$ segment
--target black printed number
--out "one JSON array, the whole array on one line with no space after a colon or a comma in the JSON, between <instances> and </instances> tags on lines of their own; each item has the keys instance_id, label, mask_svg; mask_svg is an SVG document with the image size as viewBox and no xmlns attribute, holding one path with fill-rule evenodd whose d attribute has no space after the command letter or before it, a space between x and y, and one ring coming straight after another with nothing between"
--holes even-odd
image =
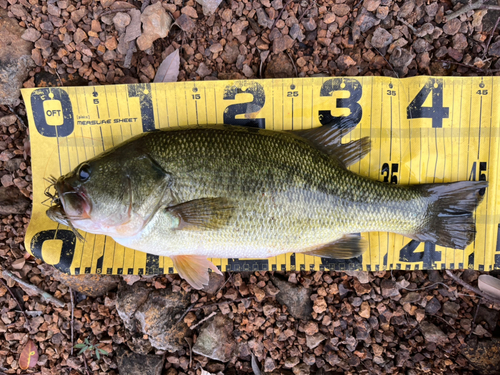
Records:
<instances>
[{"instance_id":1,"label":"black printed number","mask_svg":"<svg viewBox=\"0 0 500 375\"><path fill-rule=\"evenodd\" d=\"M298 91L288 91L287 93L287 97L298 97L299 95Z\"/></svg>"},{"instance_id":2,"label":"black printed number","mask_svg":"<svg viewBox=\"0 0 500 375\"><path fill-rule=\"evenodd\" d=\"M392 163L390 166L389 163L384 163L381 170L381 175L383 175L383 182L394 184L398 184L398 178L397 174L399 169L399 167L398 163Z\"/></svg>"},{"instance_id":3,"label":"black printed number","mask_svg":"<svg viewBox=\"0 0 500 375\"><path fill-rule=\"evenodd\" d=\"M387 95L390 96L396 96L396 91L394 90L387 90Z\"/></svg>"},{"instance_id":4,"label":"black printed number","mask_svg":"<svg viewBox=\"0 0 500 375\"><path fill-rule=\"evenodd\" d=\"M477 162L474 162L472 166L471 171L469 177L469 181L478 181L476 180L482 181L486 181L487 162L479 162L479 176L477 173ZM479 193L481 196L485 194L485 190L484 188L479 191Z\"/></svg>"},{"instance_id":5,"label":"black printed number","mask_svg":"<svg viewBox=\"0 0 500 375\"><path fill-rule=\"evenodd\" d=\"M192 99L197 100L201 99L201 95L199 94L193 94L192 97Z\"/></svg>"},{"instance_id":6,"label":"black printed number","mask_svg":"<svg viewBox=\"0 0 500 375\"><path fill-rule=\"evenodd\" d=\"M349 123L348 127L354 127L361 121L362 115L362 108L358 102L362 95L362 87L359 81L349 78L334 78L324 82L321 88L320 96L333 96L334 93L338 91L348 91L350 95L348 98L336 98L336 108L346 108L350 110L350 114L346 116L333 116L331 110L319 110L319 119L322 125L336 125Z\"/></svg>"},{"instance_id":7,"label":"black printed number","mask_svg":"<svg viewBox=\"0 0 500 375\"><path fill-rule=\"evenodd\" d=\"M59 229L57 230L48 230L42 231L34 235L30 243L32 254L39 259L44 260L42 249L44 242L57 240L61 245L60 259L58 263L54 265L54 267L65 273L69 273L76 247L76 236L71 230Z\"/></svg>"},{"instance_id":8,"label":"black printed number","mask_svg":"<svg viewBox=\"0 0 500 375\"><path fill-rule=\"evenodd\" d=\"M265 129L265 118L253 118L252 115L262 109L265 103L265 93L263 88L258 82L240 82L233 86L227 86L224 91L223 100L235 100L238 94L251 94L254 99L250 102L236 104L232 104L226 107L224 111L224 124L240 125ZM235 118L239 115L243 115L247 118Z\"/></svg>"},{"instance_id":9,"label":"black printed number","mask_svg":"<svg viewBox=\"0 0 500 375\"><path fill-rule=\"evenodd\" d=\"M430 78L424 86L409 105L407 108L407 119L413 119L428 118L432 119L432 128L442 128L444 118L449 118L449 107L443 107L443 79ZM432 91L432 107L424 107L423 105L427 98Z\"/></svg>"},{"instance_id":10,"label":"black printed number","mask_svg":"<svg viewBox=\"0 0 500 375\"><path fill-rule=\"evenodd\" d=\"M476 94L481 95L488 95L488 90L486 89L482 89L484 90L478 90L476 93Z\"/></svg>"},{"instance_id":11,"label":"black printed number","mask_svg":"<svg viewBox=\"0 0 500 375\"><path fill-rule=\"evenodd\" d=\"M154 112L152 100L151 84L144 84L137 84L128 86L128 95L131 97L138 97L140 106L142 123L144 133L145 132L155 130Z\"/></svg>"}]
</instances>

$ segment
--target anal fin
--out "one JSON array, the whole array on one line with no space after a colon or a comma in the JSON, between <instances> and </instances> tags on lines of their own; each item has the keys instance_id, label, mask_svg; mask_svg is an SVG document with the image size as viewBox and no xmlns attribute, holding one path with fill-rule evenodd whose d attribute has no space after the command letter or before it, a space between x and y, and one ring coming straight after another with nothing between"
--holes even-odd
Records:
<instances>
[{"instance_id":1,"label":"anal fin","mask_svg":"<svg viewBox=\"0 0 500 375\"><path fill-rule=\"evenodd\" d=\"M209 277L208 268L221 275L222 275L221 271L210 261L205 256L189 255L179 255L177 256L171 256L175 268L181 277L187 281L193 288L198 290L202 289L204 285L208 285Z\"/></svg>"},{"instance_id":2,"label":"anal fin","mask_svg":"<svg viewBox=\"0 0 500 375\"><path fill-rule=\"evenodd\" d=\"M360 237L355 235L345 235L341 238L333 242L325 244L315 248L315 249L304 252L304 254L334 259L348 259L357 257L363 254L367 248L367 241Z\"/></svg>"}]
</instances>

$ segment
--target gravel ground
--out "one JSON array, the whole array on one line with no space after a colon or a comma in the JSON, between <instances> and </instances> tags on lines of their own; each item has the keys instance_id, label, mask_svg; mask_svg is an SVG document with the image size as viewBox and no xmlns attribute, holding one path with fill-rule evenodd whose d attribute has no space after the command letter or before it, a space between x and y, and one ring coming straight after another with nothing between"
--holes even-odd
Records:
<instances>
[{"instance_id":1,"label":"gravel ground","mask_svg":"<svg viewBox=\"0 0 500 375\"><path fill-rule=\"evenodd\" d=\"M488 364L499 367L499 307L481 299L439 271L385 272L350 274L331 272L252 273L226 274L224 279L214 280L210 290L195 292L176 276L110 278L93 276L80 285L28 256L22 244L29 219L32 194L29 138L23 104L13 101L11 106L0 105L0 270L7 270L65 303L49 302L7 277L0 287L0 374L128 374L126 366L139 365L146 374L200 374L202 370L227 374L259 372L250 364L254 354L260 370L277 374L339 373L350 374L488 374ZM212 2L172 0L153 4L130 1L80 1L0 0L1 17L15 21L23 29L15 42L28 48L33 61L22 81L24 87L152 82L162 60L176 49L180 49L180 80L199 80L288 77L335 76L497 75L500 68L500 38L494 28L500 15L496 2L477 2L474 10L468 2L367 0L361 1L222 1L213 14L205 14ZM179 319L173 315L169 327L183 334L170 352L162 347L146 319L139 316L155 292L170 302L178 292L185 294ZM35 366L22 371L21 354L29 339L33 341L39 356ZM134 302L132 313L128 315L122 298L128 288L147 289L143 302ZM200 353L200 340L213 328L218 342L210 359ZM90 348L81 356L73 346L86 340L109 353L98 358ZM160 17L162 27L136 27L141 14ZM456 273L467 283L475 285L479 272Z\"/></svg>"}]
</instances>

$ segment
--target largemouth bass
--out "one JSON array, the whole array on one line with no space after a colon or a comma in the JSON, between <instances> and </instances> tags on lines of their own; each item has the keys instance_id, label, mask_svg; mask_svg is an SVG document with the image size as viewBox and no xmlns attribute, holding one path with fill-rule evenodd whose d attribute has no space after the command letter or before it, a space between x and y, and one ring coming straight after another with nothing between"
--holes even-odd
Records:
<instances>
[{"instance_id":1,"label":"largemouth bass","mask_svg":"<svg viewBox=\"0 0 500 375\"><path fill-rule=\"evenodd\" d=\"M403 186L374 181L350 172L346 167L358 161L370 151L370 140L365 138L342 144L341 139L348 129L324 126L308 130L281 132L223 125L160 130L139 135L81 164L71 172L52 181L56 191L52 207L46 212L51 219L77 230L110 236L121 245L144 252L171 257L178 273L198 290L208 283L208 268L220 272L207 258L265 258L291 252L301 252L316 256L345 259L359 256L367 249L366 241L353 233L376 231L397 233L419 241L428 241L441 246L463 249L475 239L475 224L473 212L483 197L478 192L489 184L484 181L466 181L450 183Z\"/></svg>"}]
</instances>

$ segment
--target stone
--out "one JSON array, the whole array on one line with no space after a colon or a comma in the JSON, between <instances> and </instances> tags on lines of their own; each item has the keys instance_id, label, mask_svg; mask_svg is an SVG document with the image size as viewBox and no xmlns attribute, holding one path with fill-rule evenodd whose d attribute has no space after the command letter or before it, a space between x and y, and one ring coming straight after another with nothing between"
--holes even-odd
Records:
<instances>
[{"instance_id":1,"label":"stone","mask_svg":"<svg viewBox=\"0 0 500 375\"><path fill-rule=\"evenodd\" d=\"M448 35L455 35L460 29L462 24L458 18L455 18L449 21L444 24L443 29L444 33Z\"/></svg>"},{"instance_id":2,"label":"stone","mask_svg":"<svg viewBox=\"0 0 500 375\"><path fill-rule=\"evenodd\" d=\"M399 296L400 294L398 289L396 285L396 282L390 279L383 279L381 282L380 287L381 285L382 296L387 298L388 297L392 297Z\"/></svg>"},{"instance_id":3,"label":"stone","mask_svg":"<svg viewBox=\"0 0 500 375\"><path fill-rule=\"evenodd\" d=\"M433 324L425 321L423 321L420 325L420 329L424 337L427 342L436 343L438 343L443 342L448 340L447 336L443 331Z\"/></svg>"},{"instance_id":4,"label":"stone","mask_svg":"<svg viewBox=\"0 0 500 375\"><path fill-rule=\"evenodd\" d=\"M377 9L376 14L376 18L382 20L384 20L388 15L390 10L388 6L379 6Z\"/></svg>"},{"instance_id":5,"label":"stone","mask_svg":"<svg viewBox=\"0 0 500 375\"><path fill-rule=\"evenodd\" d=\"M281 52L280 54L274 55L268 63L264 72L264 78L290 78L295 76L295 71L292 63L290 59L285 52Z\"/></svg>"},{"instance_id":6,"label":"stone","mask_svg":"<svg viewBox=\"0 0 500 375\"><path fill-rule=\"evenodd\" d=\"M500 41L496 41L498 42L493 43L489 46L488 53L489 56L500 57Z\"/></svg>"},{"instance_id":7,"label":"stone","mask_svg":"<svg viewBox=\"0 0 500 375\"><path fill-rule=\"evenodd\" d=\"M317 333L318 333L319 328L318 327L318 323L314 321L310 321L305 324L304 329L305 334L309 336L309 335L313 335Z\"/></svg>"},{"instance_id":8,"label":"stone","mask_svg":"<svg viewBox=\"0 0 500 375\"><path fill-rule=\"evenodd\" d=\"M31 42L23 39L22 36L25 32L25 29L19 26L16 18L8 17L8 13L5 9L0 9L0 104L16 107L20 102L20 89L28 76L29 70L36 66L31 56L33 47Z\"/></svg>"},{"instance_id":9,"label":"stone","mask_svg":"<svg viewBox=\"0 0 500 375\"><path fill-rule=\"evenodd\" d=\"M8 187L0 186L0 215L5 216L10 215L21 214L25 214L32 202L22 194L18 188L12 187Z\"/></svg>"},{"instance_id":10,"label":"stone","mask_svg":"<svg viewBox=\"0 0 500 375\"><path fill-rule=\"evenodd\" d=\"M292 37L292 39L297 40L300 42L302 42L303 41L305 37L301 29L299 24L295 23L291 26L289 33L290 37Z\"/></svg>"},{"instance_id":11,"label":"stone","mask_svg":"<svg viewBox=\"0 0 500 375\"><path fill-rule=\"evenodd\" d=\"M366 319L370 318L371 314L371 309L369 303L365 301L366 302L362 302L361 306L358 314L362 317Z\"/></svg>"},{"instance_id":12,"label":"stone","mask_svg":"<svg viewBox=\"0 0 500 375\"><path fill-rule=\"evenodd\" d=\"M257 17L258 23L260 26L265 27L270 29L273 25L273 21L270 19L268 15L262 7L256 10Z\"/></svg>"},{"instance_id":13,"label":"stone","mask_svg":"<svg viewBox=\"0 0 500 375\"><path fill-rule=\"evenodd\" d=\"M233 324L232 320L221 314L217 314L202 325L200 332L196 342L192 349L194 353L207 357L211 359L223 362L227 362L231 360L237 348L237 345L232 335L233 329Z\"/></svg>"},{"instance_id":14,"label":"stone","mask_svg":"<svg viewBox=\"0 0 500 375\"><path fill-rule=\"evenodd\" d=\"M250 78L254 76L254 73L252 69L248 64L244 64L243 67L242 71L246 78Z\"/></svg>"},{"instance_id":15,"label":"stone","mask_svg":"<svg viewBox=\"0 0 500 375\"><path fill-rule=\"evenodd\" d=\"M487 335L488 333L488 331L481 325L477 325L475 328L473 333L476 335L481 336Z\"/></svg>"},{"instance_id":16,"label":"stone","mask_svg":"<svg viewBox=\"0 0 500 375\"><path fill-rule=\"evenodd\" d=\"M264 372L271 372L275 370L276 368L276 364L274 360L270 357L266 357L265 361L264 362Z\"/></svg>"},{"instance_id":17,"label":"stone","mask_svg":"<svg viewBox=\"0 0 500 375\"><path fill-rule=\"evenodd\" d=\"M463 58L463 54L462 52L452 48L448 48L448 55L458 62L462 60Z\"/></svg>"},{"instance_id":18,"label":"stone","mask_svg":"<svg viewBox=\"0 0 500 375\"><path fill-rule=\"evenodd\" d=\"M194 7L190 6L186 6L181 9L181 13L186 15L192 18L198 18L198 15Z\"/></svg>"},{"instance_id":19,"label":"stone","mask_svg":"<svg viewBox=\"0 0 500 375\"><path fill-rule=\"evenodd\" d=\"M392 43L393 39L393 37L388 31L381 27L378 27L374 32L371 40L371 44L376 48L380 49L385 47Z\"/></svg>"},{"instance_id":20,"label":"stone","mask_svg":"<svg viewBox=\"0 0 500 375\"><path fill-rule=\"evenodd\" d=\"M323 21L324 23L328 25L334 23L336 19L336 17L334 13L328 13L324 16Z\"/></svg>"},{"instance_id":21,"label":"stone","mask_svg":"<svg viewBox=\"0 0 500 375\"><path fill-rule=\"evenodd\" d=\"M377 10L381 3L381 0L367 0L363 2L363 7L365 7L368 11L373 12Z\"/></svg>"},{"instance_id":22,"label":"stone","mask_svg":"<svg viewBox=\"0 0 500 375\"><path fill-rule=\"evenodd\" d=\"M466 344L465 348L461 350L461 354L468 359L471 364L483 375L491 375L498 374L498 370L500 367L500 338L493 338L486 340L469 340Z\"/></svg>"},{"instance_id":23,"label":"stone","mask_svg":"<svg viewBox=\"0 0 500 375\"><path fill-rule=\"evenodd\" d=\"M161 38L165 38L168 34L170 29L172 20L163 7L160 2L158 2L145 8L140 17L142 24L143 33L137 38L137 46L143 51L151 48L154 41Z\"/></svg>"},{"instance_id":24,"label":"stone","mask_svg":"<svg viewBox=\"0 0 500 375\"><path fill-rule=\"evenodd\" d=\"M41 37L41 33L37 30L33 28L27 28L23 33L21 37L25 40L31 42L35 42Z\"/></svg>"},{"instance_id":25,"label":"stone","mask_svg":"<svg viewBox=\"0 0 500 375\"><path fill-rule=\"evenodd\" d=\"M185 344L184 338L189 329L184 321L178 322L179 318L186 310L190 302L190 295L184 292L173 292L171 287L166 287L168 288L155 290L149 293L148 297L145 303L140 306L135 313L134 316L142 333L147 335L152 346L160 350L175 351L182 349Z\"/></svg>"},{"instance_id":26,"label":"stone","mask_svg":"<svg viewBox=\"0 0 500 375\"><path fill-rule=\"evenodd\" d=\"M304 18L302 22L302 23L304 27L307 31L312 31L316 29L317 27L316 22L315 22L313 17L309 17L311 18Z\"/></svg>"},{"instance_id":27,"label":"stone","mask_svg":"<svg viewBox=\"0 0 500 375\"><path fill-rule=\"evenodd\" d=\"M307 335L306 338L306 346L311 350L317 347L320 343L326 339L326 336L319 332L312 335Z\"/></svg>"},{"instance_id":28,"label":"stone","mask_svg":"<svg viewBox=\"0 0 500 375\"><path fill-rule=\"evenodd\" d=\"M207 67L205 63L201 62L203 63L200 63L196 72L201 78L203 78L211 74L212 72L212 70Z\"/></svg>"},{"instance_id":29,"label":"stone","mask_svg":"<svg viewBox=\"0 0 500 375\"><path fill-rule=\"evenodd\" d=\"M454 302L448 301L443 304L443 313L448 316L450 316L454 318L458 318L458 312L460 308L460 305Z\"/></svg>"},{"instance_id":30,"label":"stone","mask_svg":"<svg viewBox=\"0 0 500 375\"><path fill-rule=\"evenodd\" d=\"M209 48L210 52L216 54L214 53L219 53L223 51L223 46L219 43L213 43Z\"/></svg>"},{"instance_id":31,"label":"stone","mask_svg":"<svg viewBox=\"0 0 500 375\"><path fill-rule=\"evenodd\" d=\"M116 300L116 309L118 314L124 323L125 326L128 330L133 332L137 330L136 322L134 316L135 313L140 306L145 303L149 295L150 291L147 287L145 282L137 282L132 285L129 285L124 282L122 282L119 287Z\"/></svg>"},{"instance_id":32,"label":"stone","mask_svg":"<svg viewBox=\"0 0 500 375\"><path fill-rule=\"evenodd\" d=\"M361 8L361 10L356 18L354 22L352 34L354 42L359 39L362 33L366 32L374 26L380 24L380 20L375 17L372 13L367 11L366 8Z\"/></svg>"},{"instance_id":33,"label":"stone","mask_svg":"<svg viewBox=\"0 0 500 375\"><path fill-rule=\"evenodd\" d=\"M426 306L425 309L426 313L430 315L435 315L441 308L441 304L436 297L434 297L429 301L428 301Z\"/></svg>"},{"instance_id":34,"label":"stone","mask_svg":"<svg viewBox=\"0 0 500 375\"><path fill-rule=\"evenodd\" d=\"M334 14L339 17L341 17L345 16L351 12L351 9L349 5L345 4L334 4L331 9Z\"/></svg>"},{"instance_id":35,"label":"stone","mask_svg":"<svg viewBox=\"0 0 500 375\"><path fill-rule=\"evenodd\" d=\"M361 284L366 284L370 282L370 276L368 272L366 271L353 271L348 270L344 271L347 275L351 277L355 277Z\"/></svg>"},{"instance_id":36,"label":"stone","mask_svg":"<svg viewBox=\"0 0 500 375\"><path fill-rule=\"evenodd\" d=\"M145 375L161 375L164 361L164 356L148 355L141 355L129 351L123 346L119 346L116 352L115 356L118 369L120 375L134 375L138 374Z\"/></svg>"},{"instance_id":37,"label":"stone","mask_svg":"<svg viewBox=\"0 0 500 375\"><path fill-rule=\"evenodd\" d=\"M228 64L234 64L240 54L239 50L239 46L238 41L234 40L230 42L229 42L225 45L224 50L221 55L221 58Z\"/></svg>"},{"instance_id":38,"label":"stone","mask_svg":"<svg viewBox=\"0 0 500 375\"><path fill-rule=\"evenodd\" d=\"M412 0L410 1L406 1L402 4L400 8L397 16L403 18L405 18L409 16L413 11L415 7L415 2Z\"/></svg>"},{"instance_id":39,"label":"stone","mask_svg":"<svg viewBox=\"0 0 500 375\"><path fill-rule=\"evenodd\" d=\"M389 63L392 64L394 68L402 73L406 74L407 68L409 64L413 61L415 55L411 53L406 49L398 47L396 47L393 51L389 59Z\"/></svg>"},{"instance_id":40,"label":"stone","mask_svg":"<svg viewBox=\"0 0 500 375\"><path fill-rule=\"evenodd\" d=\"M292 370L294 375L309 375L310 373L310 366L304 363L302 363L294 367L293 368Z\"/></svg>"},{"instance_id":41,"label":"stone","mask_svg":"<svg viewBox=\"0 0 500 375\"><path fill-rule=\"evenodd\" d=\"M289 35L285 35L275 39L273 42L273 52L276 54L284 51L292 47L294 43L294 41Z\"/></svg>"},{"instance_id":42,"label":"stone","mask_svg":"<svg viewBox=\"0 0 500 375\"><path fill-rule=\"evenodd\" d=\"M416 303L420 301L422 297L421 296L419 293L415 292L408 292L399 302L402 304L412 303Z\"/></svg>"},{"instance_id":43,"label":"stone","mask_svg":"<svg viewBox=\"0 0 500 375\"><path fill-rule=\"evenodd\" d=\"M489 330L493 333L494 329L495 330L500 317L500 311L493 309L488 308L482 305L481 304L478 308L477 314L475 318L475 324L479 324L483 321L487 323Z\"/></svg>"},{"instance_id":44,"label":"stone","mask_svg":"<svg viewBox=\"0 0 500 375\"><path fill-rule=\"evenodd\" d=\"M205 16L209 16L214 13L217 9L222 0L196 0L203 8L203 12Z\"/></svg>"},{"instance_id":45,"label":"stone","mask_svg":"<svg viewBox=\"0 0 500 375\"><path fill-rule=\"evenodd\" d=\"M196 26L194 21L188 16L186 14L182 14L181 16L177 18L176 23L179 27L182 30L188 33L190 33L194 30Z\"/></svg>"},{"instance_id":46,"label":"stone","mask_svg":"<svg viewBox=\"0 0 500 375\"><path fill-rule=\"evenodd\" d=\"M420 38L415 41L414 42L412 46L415 52L418 54L432 50L434 47L424 39L422 38Z\"/></svg>"},{"instance_id":47,"label":"stone","mask_svg":"<svg viewBox=\"0 0 500 375\"><path fill-rule=\"evenodd\" d=\"M123 33L124 32L126 27L131 23L131 16L127 13L122 12L118 12L113 18L113 23L115 27L115 28L119 33Z\"/></svg>"},{"instance_id":48,"label":"stone","mask_svg":"<svg viewBox=\"0 0 500 375\"><path fill-rule=\"evenodd\" d=\"M207 293L208 294L215 294L223 285L225 281L225 276L214 272L209 272L209 283L202 288L201 290Z\"/></svg>"},{"instance_id":49,"label":"stone","mask_svg":"<svg viewBox=\"0 0 500 375\"><path fill-rule=\"evenodd\" d=\"M284 367L287 368L291 368L295 367L299 362L300 364L300 360L298 357L294 356L295 357L287 357L284 362Z\"/></svg>"},{"instance_id":50,"label":"stone","mask_svg":"<svg viewBox=\"0 0 500 375\"><path fill-rule=\"evenodd\" d=\"M248 21L244 20L239 20L233 24L231 28L232 31L234 36L238 36L242 34L243 30L244 30L248 27L249 23Z\"/></svg>"},{"instance_id":51,"label":"stone","mask_svg":"<svg viewBox=\"0 0 500 375\"><path fill-rule=\"evenodd\" d=\"M462 50L466 49L468 46L468 44L467 39L465 35L461 33L457 33L459 34L454 35L452 40L453 44L453 48L461 51Z\"/></svg>"},{"instance_id":52,"label":"stone","mask_svg":"<svg viewBox=\"0 0 500 375\"><path fill-rule=\"evenodd\" d=\"M108 292L117 288L121 280L119 276L96 274L68 275L58 270L54 269L53 277L60 282L74 290L82 294L92 297L97 297L105 295Z\"/></svg>"},{"instance_id":53,"label":"stone","mask_svg":"<svg viewBox=\"0 0 500 375\"><path fill-rule=\"evenodd\" d=\"M294 318L306 320L310 318L312 311L312 301L310 300L311 290L301 286L296 286L293 284L282 280L272 275L271 280L273 283L280 291L276 296L277 303L287 306L288 311Z\"/></svg>"}]
</instances>

